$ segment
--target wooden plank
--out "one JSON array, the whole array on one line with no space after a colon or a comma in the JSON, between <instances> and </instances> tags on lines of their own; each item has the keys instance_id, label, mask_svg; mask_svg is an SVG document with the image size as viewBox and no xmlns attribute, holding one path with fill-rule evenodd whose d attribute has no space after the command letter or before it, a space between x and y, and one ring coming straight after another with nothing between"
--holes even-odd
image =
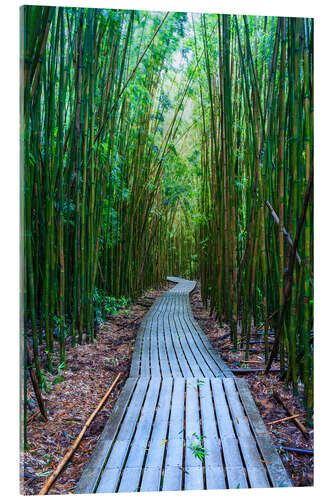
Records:
<instances>
[{"instance_id":1,"label":"wooden plank","mask_svg":"<svg viewBox=\"0 0 333 500\"><path fill-rule=\"evenodd\" d=\"M160 388L160 378L156 379L151 379L148 389L145 401L130 448L119 487L119 492L129 492L138 490L142 467L148 444L149 437L151 433L151 428L156 408L157 400Z\"/></svg>"},{"instance_id":2,"label":"wooden plank","mask_svg":"<svg viewBox=\"0 0 333 500\"><path fill-rule=\"evenodd\" d=\"M166 300L163 304L163 309L162 314L158 317L156 325L157 333L157 338L158 354L161 376L168 378L171 376L171 372L167 355L164 334L164 318L168 304L169 300L167 295L165 295Z\"/></svg>"},{"instance_id":3,"label":"wooden plank","mask_svg":"<svg viewBox=\"0 0 333 500\"><path fill-rule=\"evenodd\" d=\"M251 428L255 435L259 436L264 435L268 435L268 431L264 423L253 399L246 382L244 379L235 379L235 383L239 393L239 395L247 415Z\"/></svg>"},{"instance_id":4,"label":"wooden plank","mask_svg":"<svg viewBox=\"0 0 333 500\"><path fill-rule=\"evenodd\" d=\"M159 359L158 350L158 324L159 318L164 314L163 303L165 302L161 302L159 307L158 312L154 318L151 326L150 339L149 352L150 350L150 372L151 376L156 377L160 377L161 375Z\"/></svg>"},{"instance_id":5,"label":"wooden plank","mask_svg":"<svg viewBox=\"0 0 333 500\"><path fill-rule=\"evenodd\" d=\"M192 444L201 444L201 435L199 409L197 379L186 379L186 405L185 438L185 481L184 488L185 490L194 489L203 489L203 473L202 464L199 458L195 456L191 447Z\"/></svg>"},{"instance_id":6,"label":"wooden plank","mask_svg":"<svg viewBox=\"0 0 333 500\"><path fill-rule=\"evenodd\" d=\"M226 487L225 480L224 471L221 453L221 443L218 434L217 424L215 416L211 391L210 380L208 379L204 379L198 384L202 425L202 430L204 438L204 447L207 453L205 457L206 484L208 489L223 489Z\"/></svg>"},{"instance_id":7,"label":"wooden plank","mask_svg":"<svg viewBox=\"0 0 333 500\"><path fill-rule=\"evenodd\" d=\"M163 379L153 430L146 460L140 491L158 491L160 487L163 461L164 455L167 445L166 441L171 401L171 396L173 383L172 379Z\"/></svg>"},{"instance_id":8,"label":"wooden plank","mask_svg":"<svg viewBox=\"0 0 333 500\"><path fill-rule=\"evenodd\" d=\"M175 378L174 382L169 427L169 435L167 445L163 483L162 490L170 490L181 489L182 485L183 468L183 453L184 431L184 403L185 381L183 378Z\"/></svg>"},{"instance_id":9,"label":"wooden plank","mask_svg":"<svg viewBox=\"0 0 333 500\"><path fill-rule=\"evenodd\" d=\"M186 348L190 350L198 365L199 369L195 374L195 376L202 377L209 377L214 375L214 371L211 370L205 358L198 347L197 336L195 333L193 336L193 329L189 328L187 320L188 318L187 311L188 297L188 293L183 298L182 304L181 317L181 326L183 333L184 345L186 345Z\"/></svg>"},{"instance_id":10,"label":"wooden plank","mask_svg":"<svg viewBox=\"0 0 333 500\"><path fill-rule=\"evenodd\" d=\"M119 479L121 472L121 467L118 467L110 469L106 469L103 474L100 482L96 491L98 493L108 493L115 492L119 481Z\"/></svg>"},{"instance_id":11,"label":"wooden plank","mask_svg":"<svg viewBox=\"0 0 333 500\"><path fill-rule=\"evenodd\" d=\"M79 494L84 493L93 493L95 490L99 480L102 471L105 464L113 442L129 403L137 382L137 378L128 378L122 390L112 413L107 422L84 471L76 487L75 493Z\"/></svg>"},{"instance_id":12,"label":"wooden plank","mask_svg":"<svg viewBox=\"0 0 333 500\"><path fill-rule=\"evenodd\" d=\"M117 486L119 478L134 431L141 409L144 398L145 397L149 379L143 378L139 379L129 406L126 410L127 410L116 440L106 464L104 471L101 477L100 482L95 492L114 492Z\"/></svg>"},{"instance_id":13,"label":"wooden plank","mask_svg":"<svg viewBox=\"0 0 333 500\"><path fill-rule=\"evenodd\" d=\"M237 488L239 484L242 489L248 487L237 438L236 437L232 423L221 379L212 379L211 384L217 421L222 448L223 457L226 470L228 485L229 488Z\"/></svg>"},{"instance_id":14,"label":"wooden plank","mask_svg":"<svg viewBox=\"0 0 333 500\"><path fill-rule=\"evenodd\" d=\"M144 325L141 322L141 325L137 334L136 340L134 346L131 363L130 376L131 377L137 377L141 374L140 373L141 348L143 339L146 327L146 321Z\"/></svg>"},{"instance_id":15,"label":"wooden plank","mask_svg":"<svg viewBox=\"0 0 333 500\"><path fill-rule=\"evenodd\" d=\"M194 319L192 314L188 316L191 326L198 336L198 342L201 341L202 351L204 352L207 359L211 359L215 365L214 371L215 371L217 377L222 376L233 378L234 376L232 372L226 364L222 360L219 356L216 351L209 342L204 333L198 324ZM214 366L213 364L209 366Z\"/></svg>"},{"instance_id":16,"label":"wooden plank","mask_svg":"<svg viewBox=\"0 0 333 500\"><path fill-rule=\"evenodd\" d=\"M188 361L186 354L183 349L181 341L183 333L180 327L179 320L179 314L172 311L169 315L169 321L171 336L171 340L177 353L177 357L182 371L183 376L187 378L189 377L193 377L194 373L190 366L195 367L195 362Z\"/></svg>"},{"instance_id":17,"label":"wooden plank","mask_svg":"<svg viewBox=\"0 0 333 500\"><path fill-rule=\"evenodd\" d=\"M167 276L166 280L167 278L167 282L168 281L175 283L179 283L181 282L181 278L171 276Z\"/></svg>"},{"instance_id":18,"label":"wooden plank","mask_svg":"<svg viewBox=\"0 0 333 500\"><path fill-rule=\"evenodd\" d=\"M232 377L232 374L227 366L221 359L217 354L215 350L206 337L206 336L201 328L194 318L190 304L188 300L187 313L187 319L192 329L196 332L204 350L208 352L210 356L213 360L220 370L225 370L230 372L230 376Z\"/></svg>"},{"instance_id":19,"label":"wooden plank","mask_svg":"<svg viewBox=\"0 0 333 500\"><path fill-rule=\"evenodd\" d=\"M184 334L184 341L186 341L187 345L193 354L200 369L201 373L197 373L196 376L211 377L216 375L217 370L211 369L210 365L210 361L211 360L207 359L206 353L203 353L200 348L200 344L198 341L199 338L193 330L189 328L184 315L182 321L182 327Z\"/></svg>"},{"instance_id":20,"label":"wooden plank","mask_svg":"<svg viewBox=\"0 0 333 500\"><path fill-rule=\"evenodd\" d=\"M164 330L165 343L168 357L171 371L173 377L182 377L183 375L179 365L178 361L171 338L171 331L169 322L169 318L170 312L168 308L168 314L165 314L163 322ZM170 304L170 307L173 307L174 303L174 299Z\"/></svg>"},{"instance_id":21,"label":"wooden plank","mask_svg":"<svg viewBox=\"0 0 333 500\"><path fill-rule=\"evenodd\" d=\"M234 467L230 466L232 467L228 467L227 471L228 481L228 488L231 489L236 489L240 488L243 489L248 488L248 484L245 476L243 467Z\"/></svg>"},{"instance_id":22,"label":"wooden plank","mask_svg":"<svg viewBox=\"0 0 333 500\"><path fill-rule=\"evenodd\" d=\"M203 490L204 488L203 477L203 470L201 465L197 465L199 466L185 466L185 484L184 489L187 490Z\"/></svg>"},{"instance_id":23,"label":"wooden plank","mask_svg":"<svg viewBox=\"0 0 333 500\"><path fill-rule=\"evenodd\" d=\"M156 300L152 307L148 312L149 317L145 325L140 351L140 375L146 377L151 376L150 361L150 341L151 335L154 330L154 326L156 319L160 313L160 309L164 300L165 300L163 296Z\"/></svg>"},{"instance_id":24,"label":"wooden plank","mask_svg":"<svg viewBox=\"0 0 333 500\"><path fill-rule=\"evenodd\" d=\"M239 442L243 457L246 466L251 487L269 487L269 483L266 470L263 464L257 448L256 442L252 433L236 389L235 382L233 379L223 379L223 383L225 390L235 429Z\"/></svg>"},{"instance_id":25,"label":"wooden plank","mask_svg":"<svg viewBox=\"0 0 333 500\"><path fill-rule=\"evenodd\" d=\"M144 335L143 340L141 351L141 363L140 376L145 377L149 377L150 375L150 338L151 332L154 322L151 320L147 325Z\"/></svg>"},{"instance_id":26,"label":"wooden plank","mask_svg":"<svg viewBox=\"0 0 333 500\"><path fill-rule=\"evenodd\" d=\"M205 465L206 481L206 486L208 490L212 490L225 489L226 487L225 477L223 468L219 467L214 467Z\"/></svg>"},{"instance_id":27,"label":"wooden plank","mask_svg":"<svg viewBox=\"0 0 333 500\"><path fill-rule=\"evenodd\" d=\"M161 480L161 468L159 467L147 467L149 468L145 468L143 477L142 482L140 487L140 491L146 492L153 491L158 491L160 490Z\"/></svg>"},{"instance_id":28,"label":"wooden plank","mask_svg":"<svg viewBox=\"0 0 333 500\"><path fill-rule=\"evenodd\" d=\"M176 466L166 465L162 484L162 490L165 491L178 491L182 489L182 478L183 474L181 466Z\"/></svg>"},{"instance_id":29,"label":"wooden plank","mask_svg":"<svg viewBox=\"0 0 333 500\"><path fill-rule=\"evenodd\" d=\"M242 402L252 430L255 436L259 448L265 461L269 476L273 487L280 487L280 485L291 487L292 483L286 471L271 439L267 429L255 404L245 380L236 378L235 383L238 389L240 397Z\"/></svg>"},{"instance_id":30,"label":"wooden plank","mask_svg":"<svg viewBox=\"0 0 333 500\"><path fill-rule=\"evenodd\" d=\"M186 339L185 334L183 327L183 322L178 319L180 318L175 318L174 322L175 326L173 337L177 337L177 341L181 351L183 354L183 364L181 365L184 376L191 378L192 376L199 377L203 377L204 375L203 371L201 370L196 358L195 358L189 345Z\"/></svg>"}]
</instances>

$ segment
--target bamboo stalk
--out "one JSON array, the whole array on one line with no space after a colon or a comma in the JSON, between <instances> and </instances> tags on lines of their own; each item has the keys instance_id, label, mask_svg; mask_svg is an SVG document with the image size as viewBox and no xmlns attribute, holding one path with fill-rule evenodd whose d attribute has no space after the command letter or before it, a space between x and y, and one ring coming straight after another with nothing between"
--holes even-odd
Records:
<instances>
[{"instance_id":1,"label":"bamboo stalk","mask_svg":"<svg viewBox=\"0 0 333 500\"><path fill-rule=\"evenodd\" d=\"M281 312L280 313L278 328L276 333L275 338L274 344L266 367L266 374L270 368L277 351L278 347L286 309L289 298L293 275L294 266L296 255L296 251L301 232L304 222L308 205L312 187L313 181L313 164L312 166L310 177L308 183L306 192L303 203L302 212L297 226L297 230L290 257L288 273L288 280L285 287L284 292L284 300Z\"/></svg>"},{"instance_id":2,"label":"bamboo stalk","mask_svg":"<svg viewBox=\"0 0 333 500\"><path fill-rule=\"evenodd\" d=\"M35 371L32 365L32 357L28 345L26 345L27 352L26 350L27 361L29 372L32 383L36 397L40 411L41 415L46 422L48 420L47 413L44 403L44 402L40 389L36 375Z\"/></svg>"}]
</instances>

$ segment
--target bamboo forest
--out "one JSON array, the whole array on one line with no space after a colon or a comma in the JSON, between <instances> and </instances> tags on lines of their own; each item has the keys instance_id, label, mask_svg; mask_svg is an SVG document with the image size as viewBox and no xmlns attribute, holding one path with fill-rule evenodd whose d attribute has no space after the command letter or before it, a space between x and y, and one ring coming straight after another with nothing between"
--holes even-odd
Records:
<instances>
[{"instance_id":1,"label":"bamboo forest","mask_svg":"<svg viewBox=\"0 0 333 500\"><path fill-rule=\"evenodd\" d=\"M309 439L313 425L313 68L313 18L300 18L85 8L26 6L21 8L21 328L22 451L28 458L41 444L35 436L34 425L50 433L57 417L52 405L76 389L74 361L85 355L86 371L80 371L81 396L77 400L77 410L85 397L92 399L80 417L61 400L63 421L74 421L57 453L43 445L39 465L24 470L25 493L34 494L48 481L44 494L59 475L52 493L76 492L151 491L166 489L210 489L311 484L291 474L282 445L290 446L289 460L303 470L312 467L313 453ZM74 439L112 381L111 399L97 418L105 418L89 449L96 447L91 459L84 440L77 446ZM227 402L242 459L239 476L234 482L228 463L228 444L223 445L222 395ZM171 436L180 383L184 383L182 453L183 461L175 467L170 461L177 435ZM236 429L243 416L260 457L259 465L249 461L242 432ZM128 419L134 423L121 464L104 465L118 460L115 450ZM269 432L272 453L267 459L257 426L262 417ZM172 378L172 390L169 416L159 416L168 391L163 381ZM102 442L109 424L115 428L108 454L100 459ZM129 475L132 449L143 441L143 451L133 458L139 479ZM118 367L102 373L103 359L115 359ZM67 449L72 458L60 477L61 461ZM85 486L96 471L98 459L102 461L94 485ZM146 438L142 420L152 411ZM192 396L189 380L196 380L198 396ZM82 388L89 376L96 377L85 393ZM214 433L222 443L215 457ZM277 466L280 474L278 484L270 467ZM156 488L149 462L155 460ZM202 403L208 383L210 403ZM288 429L289 440L282 442L283 429ZM192 473L192 469L202 473L202 483ZM93 389L99 376L106 384ZM253 473L262 467L265 480ZM179 487L174 472L180 464ZM146 384L140 404L139 387ZM134 417L134 401L141 414ZM213 433L207 423L215 421ZM163 435L162 422L169 422ZM120 471L115 479L109 474Z\"/></svg>"}]
</instances>

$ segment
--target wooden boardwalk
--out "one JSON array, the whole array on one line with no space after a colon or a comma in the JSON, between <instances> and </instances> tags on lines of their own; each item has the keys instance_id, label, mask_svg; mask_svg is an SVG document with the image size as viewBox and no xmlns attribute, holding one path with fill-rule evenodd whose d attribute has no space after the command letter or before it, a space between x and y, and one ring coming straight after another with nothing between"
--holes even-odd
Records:
<instances>
[{"instance_id":1,"label":"wooden boardwalk","mask_svg":"<svg viewBox=\"0 0 333 500\"><path fill-rule=\"evenodd\" d=\"M130 374L76 489L76 493L219 489L232 488L283 487L292 485L244 380L235 378L231 371L221 360L194 319L190 306L189 295L195 286L195 282L174 278L167 278L178 284L157 300L146 315L141 325L134 349ZM192 453L195 445L201 446L206 452L203 462Z\"/></svg>"}]
</instances>

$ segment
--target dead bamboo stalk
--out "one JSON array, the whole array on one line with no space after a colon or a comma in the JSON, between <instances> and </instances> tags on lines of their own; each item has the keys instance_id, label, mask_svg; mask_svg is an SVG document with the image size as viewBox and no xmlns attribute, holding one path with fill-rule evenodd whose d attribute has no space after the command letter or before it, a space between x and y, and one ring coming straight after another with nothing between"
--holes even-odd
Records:
<instances>
[{"instance_id":1,"label":"dead bamboo stalk","mask_svg":"<svg viewBox=\"0 0 333 500\"><path fill-rule=\"evenodd\" d=\"M298 417L306 415L306 412L301 413L296 415L293 415L276 420L268 423L265 425L271 425L282 422L293 419L297 419Z\"/></svg>"},{"instance_id":2,"label":"dead bamboo stalk","mask_svg":"<svg viewBox=\"0 0 333 500\"><path fill-rule=\"evenodd\" d=\"M269 210L273 218L277 225L279 225L280 222L279 218L271 205L268 200L265 200L265 203ZM286 230L284 226L283 229L283 233L287 240L290 246L292 247L293 243L289 233ZM296 259L299 264L300 266L301 264L301 259L297 251L296 252Z\"/></svg>"},{"instance_id":3,"label":"dead bamboo stalk","mask_svg":"<svg viewBox=\"0 0 333 500\"><path fill-rule=\"evenodd\" d=\"M297 249L303 225L305 221L308 206L313 185L314 167L312 163L311 170L304 198L301 214L298 223L295 238L291 250L288 263L288 271L286 277L286 282L284 288L284 297L282 306L280 311L278 324L276 330L274 344L270 354L270 356L266 366L265 375L269 372L273 361L276 356L280 343L280 337L284 322L284 318L288 303L289 303L292 285L293 273Z\"/></svg>"},{"instance_id":4,"label":"dead bamboo stalk","mask_svg":"<svg viewBox=\"0 0 333 500\"><path fill-rule=\"evenodd\" d=\"M265 369L266 368L239 368L237 369L231 368L232 373L238 375L236 374L243 375L241 374L260 373L264 373ZM280 369L278 368L271 368L270 371L270 373L275 373L280 372Z\"/></svg>"},{"instance_id":5,"label":"dead bamboo stalk","mask_svg":"<svg viewBox=\"0 0 333 500\"><path fill-rule=\"evenodd\" d=\"M276 310L267 318L266 319L267 322L271 320L278 312L278 309ZM261 323L257 326L256 330L260 330L264 325L264 321L263 323Z\"/></svg>"},{"instance_id":6,"label":"dead bamboo stalk","mask_svg":"<svg viewBox=\"0 0 333 500\"><path fill-rule=\"evenodd\" d=\"M69 448L65 455L55 470L52 474L48 479L42 488L37 495L46 495L50 488L61 472L64 467L70 459L80 443L84 434L98 412L102 407L121 376L123 372L120 372L115 379L108 390L103 397L98 405L88 419L82 429L80 433L74 442Z\"/></svg>"},{"instance_id":7,"label":"dead bamboo stalk","mask_svg":"<svg viewBox=\"0 0 333 500\"><path fill-rule=\"evenodd\" d=\"M292 412L286 405L282 400L277 392L273 392L273 395L277 402L281 404L281 405L289 415L292 415ZM307 431L303 424L296 418L294 421L295 421L295 423L300 430L304 436L304 437L308 438L309 436Z\"/></svg>"},{"instance_id":8,"label":"dead bamboo stalk","mask_svg":"<svg viewBox=\"0 0 333 500\"><path fill-rule=\"evenodd\" d=\"M44 402L39 385L36 373L34 368L32 364L33 363L32 359L32 354L28 345L26 345L27 353L27 360L28 368L31 380L36 397L40 412L44 420L46 421L48 420L47 415L47 413Z\"/></svg>"},{"instance_id":9,"label":"dead bamboo stalk","mask_svg":"<svg viewBox=\"0 0 333 500\"><path fill-rule=\"evenodd\" d=\"M244 360L239 362L245 363L244 364L248 363L252 364L250 363L262 363L263 360Z\"/></svg>"}]
</instances>

